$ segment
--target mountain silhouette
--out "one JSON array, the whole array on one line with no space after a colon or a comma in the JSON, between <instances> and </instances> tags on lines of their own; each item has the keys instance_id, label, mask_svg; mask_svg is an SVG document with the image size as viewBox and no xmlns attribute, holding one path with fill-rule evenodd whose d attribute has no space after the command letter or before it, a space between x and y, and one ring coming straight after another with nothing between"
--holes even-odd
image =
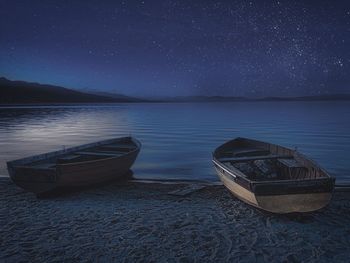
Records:
<instances>
[{"instance_id":1,"label":"mountain silhouette","mask_svg":"<svg viewBox=\"0 0 350 263\"><path fill-rule=\"evenodd\" d=\"M12 81L3 77L0 77L0 104L25 104L48 103L98 103L133 102L139 101L139 99L125 96L114 96L91 94L58 86L21 81Z\"/></svg>"}]
</instances>

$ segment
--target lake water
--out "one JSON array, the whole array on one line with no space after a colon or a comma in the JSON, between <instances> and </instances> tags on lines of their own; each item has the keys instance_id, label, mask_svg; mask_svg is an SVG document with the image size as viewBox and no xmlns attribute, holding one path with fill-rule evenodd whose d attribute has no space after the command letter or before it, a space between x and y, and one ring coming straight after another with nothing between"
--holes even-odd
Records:
<instances>
[{"instance_id":1,"label":"lake water","mask_svg":"<svg viewBox=\"0 0 350 263\"><path fill-rule=\"evenodd\" d=\"M138 138L143 144L141 152L133 168L135 178L174 179L193 179L218 181L211 162L211 152L221 143L238 136L259 139L298 149L316 161L338 179L338 183L350 183L350 102L236 102L234 103L185 103L123 104L35 107L14 107L0 108L0 175L7 176L6 161L86 143L130 134Z\"/></svg>"}]
</instances>

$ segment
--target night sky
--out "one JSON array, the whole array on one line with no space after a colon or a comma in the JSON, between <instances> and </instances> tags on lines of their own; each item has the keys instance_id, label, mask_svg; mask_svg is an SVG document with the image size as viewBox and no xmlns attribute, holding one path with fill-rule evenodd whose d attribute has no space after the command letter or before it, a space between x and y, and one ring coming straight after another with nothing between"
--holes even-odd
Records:
<instances>
[{"instance_id":1,"label":"night sky","mask_svg":"<svg viewBox=\"0 0 350 263\"><path fill-rule=\"evenodd\" d=\"M212 95L231 96L292 96L350 92L350 1L150 1L70 1L0 0L0 75L8 78L60 85L71 88L110 91L136 96Z\"/></svg>"}]
</instances>

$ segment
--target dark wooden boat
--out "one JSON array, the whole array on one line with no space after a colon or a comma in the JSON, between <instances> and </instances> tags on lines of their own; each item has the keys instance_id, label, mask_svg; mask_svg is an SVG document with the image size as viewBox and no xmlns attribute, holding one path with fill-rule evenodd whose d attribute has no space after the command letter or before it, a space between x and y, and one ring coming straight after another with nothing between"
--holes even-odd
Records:
<instances>
[{"instance_id":1,"label":"dark wooden boat","mask_svg":"<svg viewBox=\"0 0 350 263\"><path fill-rule=\"evenodd\" d=\"M309 212L323 208L330 202L334 187L335 179L330 177L328 173L311 160L297 151L273 144L244 138L236 138L218 147L213 154L213 162L218 175L221 180L231 193L243 201L249 204L264 210L275 213Z\"/></svg>"},{"instance_id":2,"label":"dark wooden boat","mask_svg":"<svg viewBox=\"0 0 350 263\"><path fill-rule=\"evenodd\" d=\"M126 174L136 159L141 147L141 143L137 140L131 137L125 137L121 138L111 139L83 145L62 150L38 155L26 158L8 162L7 165L10 177L17 185L26 190L39 194L63 187L75 187L91 185L114 179Z\"/></svg>"}]
</instances>

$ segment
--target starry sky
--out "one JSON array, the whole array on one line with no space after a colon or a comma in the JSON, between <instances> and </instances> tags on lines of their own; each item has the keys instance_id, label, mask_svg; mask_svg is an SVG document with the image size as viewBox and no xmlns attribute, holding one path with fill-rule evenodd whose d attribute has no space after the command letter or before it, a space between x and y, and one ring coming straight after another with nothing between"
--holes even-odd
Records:
<instances>
[{"instance_id":1,"label":"starry sky","mask_svg":"<svg viewBox=\"0 0 350 263\"><path fill-rule=\"evenodd\" d=\"M8 78L60 85L75 89L108 91L143 97L168 96L207 95L260 97L265 96L292 96L343 93L350 93L350 1L204 1L185 1L165 0L153 1L41 0L0 0L0 75Z\"/></svg>"}]
</instances>

